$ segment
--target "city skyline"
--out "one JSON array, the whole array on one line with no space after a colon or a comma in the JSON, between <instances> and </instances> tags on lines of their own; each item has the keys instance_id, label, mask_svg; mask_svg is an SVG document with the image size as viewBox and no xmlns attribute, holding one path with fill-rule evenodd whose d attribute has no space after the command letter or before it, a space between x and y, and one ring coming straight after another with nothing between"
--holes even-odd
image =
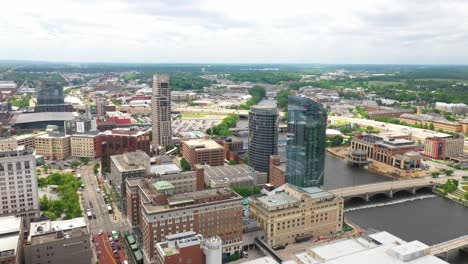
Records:
<instances>
[{"instance_id":1,"label":"city skyline","mask_svg":"<svg viewBox=\"0 0 468 264\"><path fill-rule=\"evenodd\" d=\"M0 60L12 60L90 62L192 63L196 62L215 63L313 63L334 64L339 63L364 64L465 64L468 60L466 30L465 15L468 8L468 3L461 1L406 1L390 0L349 2L345 1L310 1L294 0L287 4L262 1L249 2L245 1L194 1L187 0L179 2L163 1L140 1L136 3L123 1L102 1L95 3L88 1L73 2L63 1L47 1L38 3L33 1L8 2L4 4L5 13L0 20L1 35Z\"/></svg>"}]
</instances>

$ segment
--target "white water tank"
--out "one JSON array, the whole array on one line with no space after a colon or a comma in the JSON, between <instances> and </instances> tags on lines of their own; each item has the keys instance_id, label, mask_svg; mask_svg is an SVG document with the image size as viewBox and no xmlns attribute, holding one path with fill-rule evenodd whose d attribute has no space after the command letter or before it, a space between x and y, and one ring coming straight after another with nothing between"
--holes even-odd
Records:
<instances>
[{"instance_id":1,"label":"white water tank","mask_svg":"<svg viewBox=\"0 0 468 264\"><path fill-rule=\"evenodd\" d=\"M218 236L215 236L205 239L203 246L203 251L205 255L206 263L207 264L221 264L222 262L222 241L220 237Z\"/></svg>"}]
</instances>

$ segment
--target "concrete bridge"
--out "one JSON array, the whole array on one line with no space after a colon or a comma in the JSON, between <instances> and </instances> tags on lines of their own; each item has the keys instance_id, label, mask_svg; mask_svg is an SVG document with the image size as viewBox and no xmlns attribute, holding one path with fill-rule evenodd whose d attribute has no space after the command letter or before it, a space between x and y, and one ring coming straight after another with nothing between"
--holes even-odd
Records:
<instances>
[{"instance_id":1,"label":"concrete bridge","mask_svg":"<svg viewBox=\"0 0 468 264\"><path fill-rule=\"evenodd\" d=\"M359 198L363 199L367 202L373 196L379 194L383 194L392 199L394 194L401 191L405 191L414 194L419 190L425 188L429 188L431 189L446 182L448 178L421 178L423 179L403 180L397 180L389 182L385 182L358 186L342 188L340 189L330 190L330 192L345 199L345 200L353 198ZM454 179L457 177L453 177Z\"/></svg>"},{"instance_id":2,"label":"concrete bridge","mask_svg":"<svg viewBox=\"0 0 468 264\"><path fill-rule=\"evenodd\" d=\"M433 255L447 255L449 251L457 249L461 249L465 248L468 249L468 235L466 235L461 237L447 241L434 245L427 249L427 253Z\"/></svg>"}]
</instances>

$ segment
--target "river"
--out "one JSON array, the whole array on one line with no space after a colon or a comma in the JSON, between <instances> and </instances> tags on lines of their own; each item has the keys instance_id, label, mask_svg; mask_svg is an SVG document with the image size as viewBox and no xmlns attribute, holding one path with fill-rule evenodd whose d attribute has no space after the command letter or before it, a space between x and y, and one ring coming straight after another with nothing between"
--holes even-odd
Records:
<instances>
[{"instance_id":1,"label":"river","mask_svg":"<svg viewBox=\"0 0 468 264\"><path fill-rule=\"evenodd\" d=\"M345 203L346 211L345 216L354 223L364 229L371 228L389 232L407 241L418 240L428 245L436 244L468 234L468 208L444 198L436 196L429 192L419 194L415 196L404 192L396 193L394 200L381 195L375 196L369 203L361 200L353 200ZM326 158L325 189L332 189L391 180L390 178L372 173L363 169L349 167L343 159L327 154ZM454 251L449 254L449 263L456 264L468 264L468 252Z\"/></svg>"}]
</instances>

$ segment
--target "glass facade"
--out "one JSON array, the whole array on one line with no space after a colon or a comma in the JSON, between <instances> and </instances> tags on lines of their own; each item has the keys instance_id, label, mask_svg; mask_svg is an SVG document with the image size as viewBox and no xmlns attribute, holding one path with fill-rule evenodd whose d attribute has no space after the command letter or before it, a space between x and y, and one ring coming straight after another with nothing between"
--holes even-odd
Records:
<instances>
[{"instance_id":1,"label":"glass facade","mask_svg":"<svg viewBox=\"0 0 468 264\"><path fill-rule=\"evenodd\" d=\"M287 158L286 182L298 186L303 187L322 186L324 182L324 167L326 140L327 110L321 104L306 97L289 96L288 103L288 125Z\"/></svg>"},{"instance_id":2,"label":"glass facade","mask_svg":"<svg viewBox=\"0 0 468 264\"><path fill-rule=\"evenodd\" d=\"M276 107L266 106L252 106L249 112L249 145L248 149L249 165L251 167L256 171L268 173L269 171L269 159L270 155L278 155L278 111Z\"/></svg>"}]
</instances>

